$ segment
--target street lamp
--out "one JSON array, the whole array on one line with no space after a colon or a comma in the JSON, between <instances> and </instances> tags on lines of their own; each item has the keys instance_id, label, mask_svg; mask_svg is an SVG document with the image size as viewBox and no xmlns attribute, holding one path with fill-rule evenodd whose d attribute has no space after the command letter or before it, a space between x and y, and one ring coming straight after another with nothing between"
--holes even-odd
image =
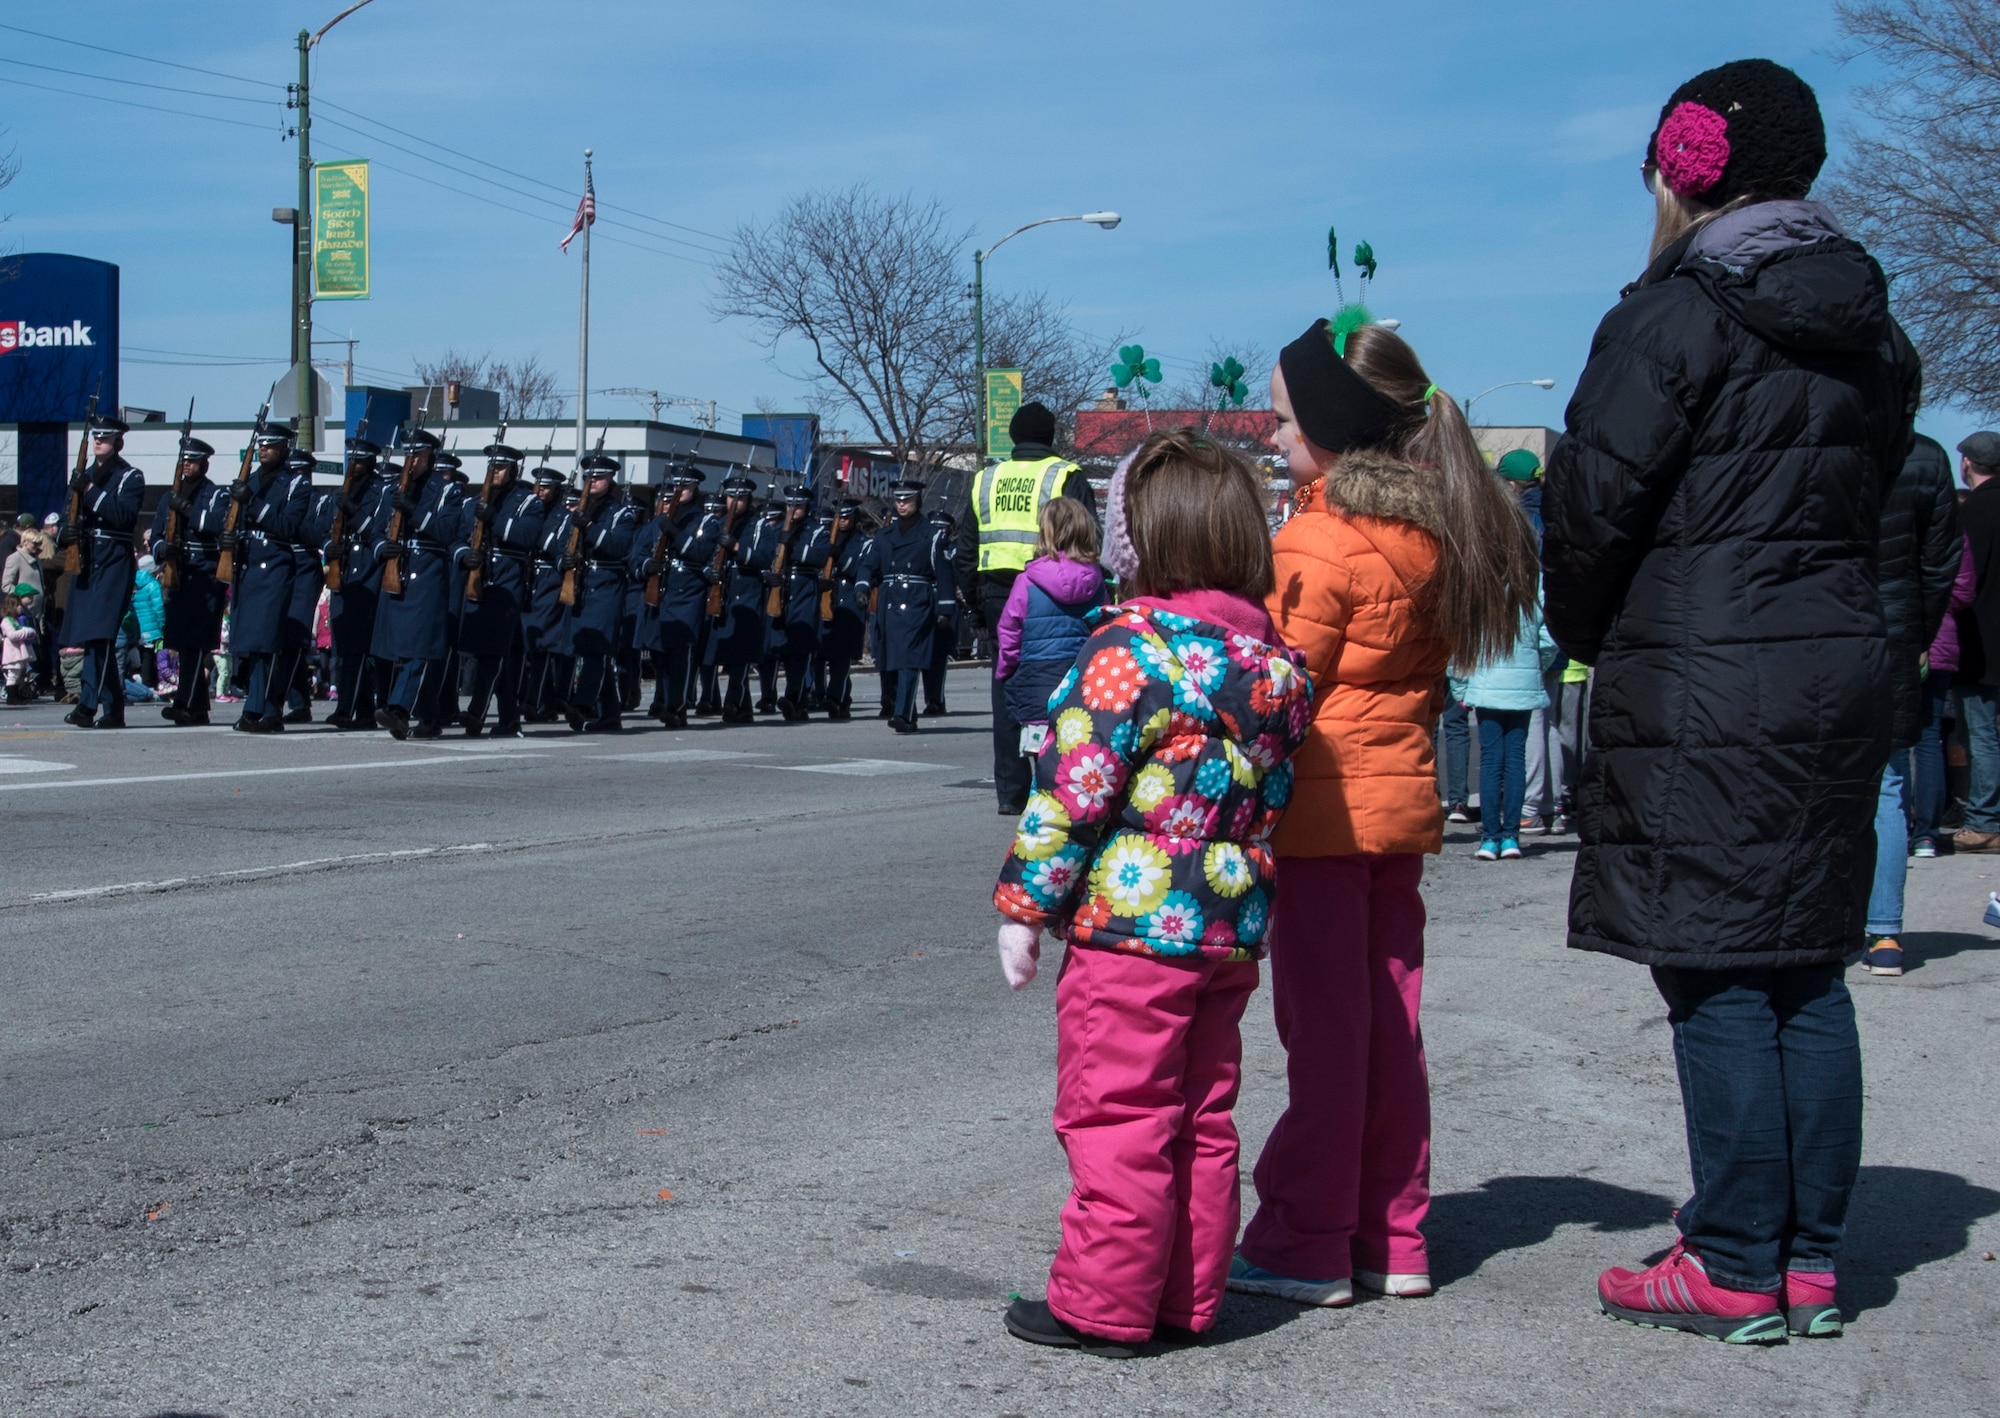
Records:
<instances>
[{"instance_id":1,"label":"street lamp","mask_svg":"<svg viewBox=\"0 0 2000 1418\"><path fill-rule=\"evenodd\" d=\"M1545 390L1553 390L1556 380L1545 378L1536 379L1507 381L1490 387L1473 396L1464 403L1464 411L1469 425L1471 421L1471 411L1474 404L1483 397L1504 388L1522 386L1530 386Z\"/></svg>"},{"instance_id":2,"label":"street lamp","mask_svg":"<svg viewBox=\"0 0 2000 1418\"><path fill-rule=\"evenodd\" d=\"M1116 228L1122 220L1120 214L1108 210L1088 213L1045 218L1017 227L984 249L975 251L974 313L975 321L975 376L978 444L983 458L987 451L987 403L984 373L983 269L985 260L1005 242L1033 228L1055 223L1077 221L1090 223L1108 231Z\"/></svg>"},{"instance_id":3,"label":"street lamp","mask_svg":"<svg viewBox=\"0 0 2000 1418\"><path fill-rule=\"evenodd\" d=\"M317 451L316 381L311 362L312 330L312 162L310 144L309 60L310 52L333 27L372 0L355 0L315 33L302 29L297 36L299 74L289 100L300 116L294 132L299 142L299 175L298 204L293 214L294 242L294 267L290 347L297 405L307 445ZM274 209L273 221L282 221Z\"/></svg>"}]
</instances>

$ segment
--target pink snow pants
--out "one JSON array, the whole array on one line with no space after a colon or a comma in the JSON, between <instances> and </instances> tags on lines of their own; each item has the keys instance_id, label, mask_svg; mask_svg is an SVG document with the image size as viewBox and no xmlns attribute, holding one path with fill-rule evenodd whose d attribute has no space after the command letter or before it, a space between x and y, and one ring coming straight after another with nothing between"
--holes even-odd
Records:
<instances>
[{"instance_id":1,"label":"pink snow pants","mask_svg":"<svg viewBox=\"0 0 2000 1418\"><path fill-rule=\"evenodd\" d=\"M1276 1025L1288 1057L1289 1101L1253 1169L1259 1204L1239 1248L1250 1263L1285 1276L1323 1280L1349 1277L1355 1268L1384 1273L1425 1273L1429 1265L1420 1229L1429 1203L1430 1112L1427 1073L1419 1022L1425 913L1420 891L1422 856L1401 854L1279 858L1269 946Z\"/></svg>"},{"instance_id":2,"label":"pink snow pants","mask_svg":"<svg viewBox=\"0 0 2000 1418\"><path fill-rule=\"evenodd\" d=\"M1239 1218L1238 1138L1231 1113L1241 1076L1240 1020L1259 976L1256 962L1171 961L1106 949L1068 948L1056 990L1058 1074L1054 1123L1074 1180L1061 1217L1061 1243L1052 1265L1046 1300L1055 1315L1084 1332L1118 1340L1145 1341L1159 1322L1198 1331L1212 1326L1222 1301Z\"/></svg>"}]
</instances>

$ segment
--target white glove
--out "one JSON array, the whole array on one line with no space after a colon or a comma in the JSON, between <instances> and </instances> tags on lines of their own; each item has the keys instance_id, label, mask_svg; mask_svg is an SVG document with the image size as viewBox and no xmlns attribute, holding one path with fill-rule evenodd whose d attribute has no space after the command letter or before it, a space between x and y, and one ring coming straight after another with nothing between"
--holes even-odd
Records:
<instances>
[{"instance_id":1,"label":"white glove","mask_svg":"<svg viewBox=\"0 0 2000 1418\"><path fill-rule=\"evenodd\" d=\"M1040 929L1008 920L999 926L998 946L1003 971L1012 989L1018 992L1035 978L1038 968Z\"/></svg>"}]
</instances>

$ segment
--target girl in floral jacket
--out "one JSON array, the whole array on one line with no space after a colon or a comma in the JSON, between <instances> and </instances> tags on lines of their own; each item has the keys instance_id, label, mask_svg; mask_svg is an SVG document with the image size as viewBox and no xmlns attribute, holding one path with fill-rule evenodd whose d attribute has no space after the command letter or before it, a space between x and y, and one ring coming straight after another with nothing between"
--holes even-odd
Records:
<instances>
[{"instance_id":1,"label":"girl in floral jacket","mask_svg":"<svg viewBox=\"0 0 2000 1418\"><path fill-rule=\"evenodd\" d=\"M1260 601L1272 588L1272 561L1260 494L1248 467L1234 455L1188 431L1152 435L1126 475L1124 512L1139 563L1131 600L1092 613L1093 632L1051 700L1051 731L1037 763L1036 784L996 889L1003 968L1017 990L1034 977L1040 931L1059 933L1068 945L1057 987L1057 1127L1074 1179L1045 1301L1015 1301L1005 1321L1024 1340L1120 1355L1155 1336L1184 1339L1213 1325L1223 1296L1238 1219L1237 1138L1231 1114L1240 1079L1240 1019L1258 977L1275 870L1268 839L1291 793L1290 759L1310 724L1310 688L1299 657L1284 647Z\"/></svg>"}]
</instances>

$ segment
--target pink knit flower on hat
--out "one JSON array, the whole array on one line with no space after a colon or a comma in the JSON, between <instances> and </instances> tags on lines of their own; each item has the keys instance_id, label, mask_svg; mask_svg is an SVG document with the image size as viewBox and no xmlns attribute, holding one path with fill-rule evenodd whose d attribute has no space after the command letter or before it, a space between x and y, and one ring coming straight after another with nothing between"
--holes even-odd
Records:
<instances>
[{"instance_id":1,"label":"pink knit flower on hat","mask_svg":"<svg viewBox=\"0 0 2000 1418\"><path fill-rule=\"evenodd\" d=\"M1655 160L1660 173L1672 191L1685 196L1697 196L1714 188L1721 180L1730 158L1726 119L1714 110L1691 100L1678 105L1662 124L1655 143Z\"/></svg>"}]
</instances>

